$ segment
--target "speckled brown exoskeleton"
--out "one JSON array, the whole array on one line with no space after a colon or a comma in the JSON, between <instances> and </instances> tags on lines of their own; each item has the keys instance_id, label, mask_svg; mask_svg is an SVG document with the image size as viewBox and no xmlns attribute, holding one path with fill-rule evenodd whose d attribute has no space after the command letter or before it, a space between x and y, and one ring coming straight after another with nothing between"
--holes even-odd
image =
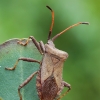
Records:
<instances>
[{"instance_id":1,"label":"speckled brown exoskeleton","mask_svg":"<svg viewBox=\"0 0 100 100\"><path fill-rule=\"evenodd\" d=\"M70 84L66 83L68 82L63 81L62 76L63 66L64 62L68 57L68 53L64 51L60 50L56 48L53 42L54 42L54 40L66 31L71 28L80 24L88 24L88 22L80 22L73 25L67 28L63 31L54 36L52 39L50 37L51 35L54 22L54 12L48 5L47 7L50 11L51 9L52 15L52 21L48 37L48 40L46 44L44 45L42 41L38 42L36 40L33 36L30 36L24 44L22 41L18 41L18 43L24 46L28 45L29 40L31 39L39 51L43 56L42 60L40 61L34 60L36 59L26 58L19 58L15 64L14 67L10 68L4 68L7 70L15 70L15 69L17 65L20 60L25 61L31 62L35 62L40 64L40 68L39 70L35 72L31 75L20 85L19 84L18 92L20 100L22 100L23 99L21 93L20 94L20 89L26 85L34 76L36 74L37 74L36 81L37 92L40 100L60 100L64 95L68 93L71 88ZM63 95L59 96L64 87L66 87L68 88L66 92Z\"/></svg>"}]
</instances>

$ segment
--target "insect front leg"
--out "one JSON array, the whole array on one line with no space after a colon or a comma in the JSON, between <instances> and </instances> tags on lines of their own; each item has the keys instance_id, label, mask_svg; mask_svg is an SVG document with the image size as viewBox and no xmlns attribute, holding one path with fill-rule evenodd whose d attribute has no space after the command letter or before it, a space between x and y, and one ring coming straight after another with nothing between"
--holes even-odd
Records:
<instances>
[{"instance_id":1,"label":"insect front leg","mask_svg":"<svg viewBox=\"0 0 100 100\"><path fill-rule=\"evenodd\" d=\"M25 43L22 42L23 38L20 42L19 40L18 43L24 46L26 46L29 42L31 38L32 41L35 45L41 54L43 54L43 53L40 46L39 42L37 42L37 40L32 36L30 36L26 41Z\"/></svg>"},{"instance_id":2,"label":"insect front leg","mask_svg":"<svg viewBox=\"0 0 100 100\"><path fill-rule=\"evenodd\" d=\"M44 55L45 51L45 47L43 42L41 40L39 43L42 51Z\"/></svg>"},{"instance_id":3,"label":"insect front leg","mask_svg":"<svg viewBox=\"0 0 100 100\"><path fill-rule=\"evenodd\" d=\"M68 89L65 93L60 96L57 100L61 100L61 98L65 96L71 89L71 85L68 83L64 81L62 81L62 85L60 91L57 93L59 96L64 87L67 87Z\"/></svg>"},{"instance_id":4,"label":"insect front leg","mask_svg":"<svg viewBox=\"0 0 100 100\"><path fill-rule=\"evenodd\" d=\"M20 60L30 62L36 62L40 64L40 61L35 60L30 58L19 58L16 62L12 68L4 68L7 70L15 70L16 66L17 68L18 63Z\"/></svg>"},{"instance_id":5,"label":"insect front leg","mask_svg":"<svg viewBox=\"0 0 100 100\"><path fill-rule=\"evenodd\" d=\"M20 89L24 87L25 85L29 83L34 76L34 75L38 73L38 71L35 72L28 77L20 86L19 84L18 92L20 99L21 100L22 100L22 96L20 92Z\"/></svg>"}]
</instances>

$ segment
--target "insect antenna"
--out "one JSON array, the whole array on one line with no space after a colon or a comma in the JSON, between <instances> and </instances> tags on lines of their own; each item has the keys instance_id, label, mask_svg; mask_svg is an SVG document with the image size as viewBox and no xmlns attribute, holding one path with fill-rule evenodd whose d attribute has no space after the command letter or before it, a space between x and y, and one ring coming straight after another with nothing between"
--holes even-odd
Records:
<instances>
[{"instance_id":1,"label":"insect antenna","mask_svg":"<svg viewBox=\"0 0 100 100\"><path fill-rule=\"evenodd\" d=\"M52 16L52 21L49 32L48 39L49 40L51 35L54 23L54 12L49 6L45 6L50 10L51 10Z\"/></svg>"},{"instance_id":2,"label":"insect antenna","mask_svg":"<svg viewBox=\"0 0 100 100\"><path fill-rule=\"evenodd\" d=\"M85 24L89 25L89 23L87 22L79 22L75 24L74 24L71 26L70 26L64 30L53 37L52 40L53 41L57 38L62 34L68 30L74 27L75 26L77 26L81 24Z\"/></svg>"}]
</instances>

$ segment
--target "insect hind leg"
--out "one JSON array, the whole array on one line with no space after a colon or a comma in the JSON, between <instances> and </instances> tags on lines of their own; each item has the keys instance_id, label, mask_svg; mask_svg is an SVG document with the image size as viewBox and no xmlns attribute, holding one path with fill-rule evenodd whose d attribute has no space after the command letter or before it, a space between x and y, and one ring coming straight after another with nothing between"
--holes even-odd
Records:
<instances>
[{"instance_id":1,"label":"insect hind leg","mask_svg":"<svg viewBox=\"0 0 100 100\"><path fill-rule=\"evenodd\" d=\"M22 88L30 82L34 76L34 75L38 73L38 71L35 72L28 77L19 87L18 89L18 93L20 98L20 100L22 100L22 94L21 96L20 89Z\"/></svg>"},{"instance_id":2,"label":"insect hind leg","mask_svg":"<svg viewBox=\"0 0 100 100\"><path fill-rule=\"evenodd\" d=\"M61 91L62 91L64 87L67 87L68 89L63 95L62 93L58 99L57 97L57 100L61 100L61 98L63 98L71 89L71 85L68 83L64 81L62 81L62 85L61 89L58 93L58 95L59 95Z\"/></svg>"}]
</instances>

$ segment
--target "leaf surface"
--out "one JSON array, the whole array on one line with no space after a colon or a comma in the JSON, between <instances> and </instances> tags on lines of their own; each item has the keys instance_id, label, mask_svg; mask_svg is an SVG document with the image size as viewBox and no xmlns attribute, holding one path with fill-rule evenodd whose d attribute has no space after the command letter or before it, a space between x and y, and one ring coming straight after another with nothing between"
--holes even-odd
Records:
<instances>
[{"instance_id":1,"label":"leaf surface","mask_svg":"<svg viewBox=\"0 0 100 100\"><path fill-rule=\"evenodd\" d=\"M18 58L22 57L31 58L41 61L42 56L41 55L35 46L32 42L32 41L29 42L27 46L23 46L17 43L18 40L19 42L19 39L14 39L10 40L0 45L0 100L19 100L18 91L18 89L19 85L23 83L24 81L25 80L33 73L39 69L39 64L32 62L19 61L19 62L15 70L13 71L5 70L5 67L13 67ZM35 76L26 86L21 89L21 93L23 98L23 100L39 100L37 93L36 84L36 74Z\"/></svg>"}]
</instances>

